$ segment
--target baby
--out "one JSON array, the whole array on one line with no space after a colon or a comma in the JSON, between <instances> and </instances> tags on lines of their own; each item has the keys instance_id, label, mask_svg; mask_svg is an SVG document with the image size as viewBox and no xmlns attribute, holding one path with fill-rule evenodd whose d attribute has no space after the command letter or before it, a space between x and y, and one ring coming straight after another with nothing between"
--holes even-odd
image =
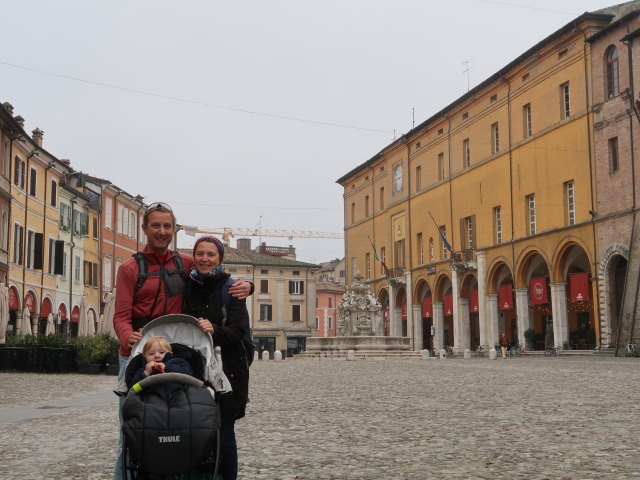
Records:
<instances>
[{"instance_id":1,"label":"baby","mask_svg":"<svg viewBox=\"0 0 640 480\"><path fill-rule=\"evenodd\" d=\"M132 384L137 383L148 376L159 373L182 373L188 375L193 375L193 372L188 362L181 358L174 358L172 352L171 346L165 338L160 336L153 336L145 344L143 348L142 354L147 363L144 367L139 369L134 376L132 380Z\"/></svg>"}]
</instances>

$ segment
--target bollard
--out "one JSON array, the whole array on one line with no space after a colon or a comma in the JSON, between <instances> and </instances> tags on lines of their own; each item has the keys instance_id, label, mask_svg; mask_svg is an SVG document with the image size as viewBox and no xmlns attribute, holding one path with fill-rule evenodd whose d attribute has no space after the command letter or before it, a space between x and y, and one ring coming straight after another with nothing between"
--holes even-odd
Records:
<instances>
[{"instance_id":1,"label":"bollard","mask_svg":"<svg viewBox=\"0 0 640 480\"><path fill-rule=\"evenodd\" d=\"M445 359L446 357L446 351L445 349L441 349L440 352L440 359Z\"/></svg>"},{"instance_id":2,"label":"bollard","mask_svg":"<svg viewBox=\"0 0 640 480\"><path fill-rule=\"evenodd\" d=\"M259 355L258 351L254 351L254 361L260 360L259 359Z\"/></svg>"},{"instance_id":3,"label":"bollard","mask_svg":"<svg viewBox=\"0 0 640 480\"><path fill-rule=\"evenodd\" d=\"M424 349L420 351L421 355L421 359L429 359L429 351L430 350Z\"/></svg>"},{"instance_id":4,"label":"bollard","mask_svg":"<svg viewBox=\"0 0 640 480\"><path fill-rule=\"evenodd\" d=\"M470 351L469 349L465 349L464 352L464 359L470 359L471 357Z\"/></svg>"},{"instance_id":5,"label":"bollard","mask_svg":"<svg viewBox=\"0 0 640 480\"><path fill-rule=\"evenodd\" d=\"M497 357L497 352L495 348L491 348L489 351L489 357L491 360L495 360Z\"/></svg>"},{"instance_id":6,"label":"bollard","mask_svg":"<svg viewBox=\"0 0 640 480\"><path fill-rule=\"evenodd\" d=\"M266 350L265 349L262 353L262 360L268 360L270 359L269 354L270 353Z\"/></svg>"},{"instance_id":7,"label":"bollard","mask_svg":"<svg viewBox=\"0 0 640 480\"><path fill-rule=\"evenodd\" d=\"M355 360L355 351L353 350L348 350L346 359L349 361L351 361Z\"/></svg>"},{"instance_id":8,"label":"bollard","mask_svg":"<svg viewBox=\"0 0 640 480\"><path fill-rule=\"evenodd\" d=\"M274 353L274 361L281 361L282 359L282 352L280 350L276 350Z\"/></svg>"}]
</instances>

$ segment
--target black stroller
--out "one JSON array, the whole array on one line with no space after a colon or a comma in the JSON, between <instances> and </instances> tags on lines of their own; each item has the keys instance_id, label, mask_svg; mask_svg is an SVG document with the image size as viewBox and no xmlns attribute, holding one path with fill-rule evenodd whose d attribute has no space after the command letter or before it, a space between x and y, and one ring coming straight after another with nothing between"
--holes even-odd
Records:
<instances>
[{"instance_id":1,"label":"black stroller","mask_svg":"<svg viewBox=\"0 0 640 480\"><path fill-rule=\"evenodd\" d=\"M202 479L213 480L217 477L219 461L219 435L220 415L216 396L232 391L230 385L223 372L219 348L214 348L211 336L200 331L196 318L185 315L168 315L152 321L143 328L141 341L133 348L124 378L119 386L119 392L128 392L122 411L124 444L122 459L123 478L129 480ZM190 376L179 373L167 373L150 376L132 386L131 381L137 370L146 364L141 352L145 343L151 336L162 336L170 341L174 355L189 361L194 375Z\"/></svg>"}]
</instances>

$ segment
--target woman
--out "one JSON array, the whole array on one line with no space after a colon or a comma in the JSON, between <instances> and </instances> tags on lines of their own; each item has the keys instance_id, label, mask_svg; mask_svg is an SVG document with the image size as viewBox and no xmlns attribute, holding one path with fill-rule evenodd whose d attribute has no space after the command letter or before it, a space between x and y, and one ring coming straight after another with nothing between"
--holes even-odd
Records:
<instances>
[{"instance_id":1,"label":"woman","mask_svg":"<svg viewBox=\"0 0 640 480\"><path fill-rule=\"evenodd\" d=\"M220 396L221 426L221 467L223 480L231 480L237 478L237 447L234 429L235 420L243 417L248 399L249 370L244 345L242 340L245 333L250 327L246 301L226 295L230 303L224 304L222 292L226 282L230 275L224 272L223 266L224 248L220 240L209 235L198 239L193 247L194 266L191 270L185 292L184 313L197 318L201 329L205 332L211 334L215 345L221 347L223 369L233 388L233 393Z\"/></svg>"}]
</instances>

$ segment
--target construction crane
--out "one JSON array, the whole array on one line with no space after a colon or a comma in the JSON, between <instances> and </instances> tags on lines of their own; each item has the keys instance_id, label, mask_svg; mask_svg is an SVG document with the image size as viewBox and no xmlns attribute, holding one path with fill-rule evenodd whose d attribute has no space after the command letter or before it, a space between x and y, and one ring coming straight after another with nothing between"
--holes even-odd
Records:
<instances>
[{"instance_id":1,"label":"construction crane","mask_svg":"<svg viewBox=\"0 0 640 480\"><path fill-rule=\"evenodd\" d=\"M193 226L181 225L180 228L185 234L194 236L198 233L220 235L222 235L222 240L225 245L229 245L230 239L237 236L242 237L246 236L273 237L285 237L290 240L294 238L317 238L334 239L338 240L344 238L342 233L322 232L317 231L299 230L268 229L258 228L234 228L226 227L215 229L201 229Z\"/></svg>"}]
</instances>

